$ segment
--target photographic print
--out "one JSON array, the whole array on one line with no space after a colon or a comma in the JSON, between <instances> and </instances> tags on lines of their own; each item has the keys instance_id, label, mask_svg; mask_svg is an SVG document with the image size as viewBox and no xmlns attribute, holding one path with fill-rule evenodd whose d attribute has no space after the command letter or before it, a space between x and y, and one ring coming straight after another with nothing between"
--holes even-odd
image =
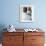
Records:
<instances>
[{"instance_id":1,"label":"photographic print","mask_svg":"<svg viewBox=\"0 0 46 46\"><path fill-rule=\"evenodd\" d=\"M34 15L33 16L34 12L33 14L33 9L32 5L20 5L20 22L32 22L33 21Z\"/></svg>"}]
</instances>

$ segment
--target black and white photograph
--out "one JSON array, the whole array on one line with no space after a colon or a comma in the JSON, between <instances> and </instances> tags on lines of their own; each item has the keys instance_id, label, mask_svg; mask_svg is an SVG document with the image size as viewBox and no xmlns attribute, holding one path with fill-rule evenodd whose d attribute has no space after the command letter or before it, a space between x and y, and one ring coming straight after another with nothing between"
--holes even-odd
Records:
<instances>
[{"instance_id":1,"label":"black and white photograph","mask_svg":"<svg viewBox=\"0 0 46 46\"><path fill-rule=\"evenodd\" d=\"M33 9L32 5L21 5L20 8L20 21L23 22L32 22L33 20L33 15L34 17L33 13L34 15L33 10Z\"/></svg>"}]
</instances>

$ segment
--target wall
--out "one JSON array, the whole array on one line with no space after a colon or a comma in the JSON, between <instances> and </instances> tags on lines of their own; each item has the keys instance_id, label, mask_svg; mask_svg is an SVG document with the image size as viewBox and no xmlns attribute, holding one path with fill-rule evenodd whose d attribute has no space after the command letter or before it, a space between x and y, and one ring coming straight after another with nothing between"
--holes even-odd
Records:
<instances>
[{"instance_id":1,"label":"wall","mask_svg":"<svg viewBox=\"0 0 46 46\"><path fill-rule=\"evenodd\" d=\"M34 27L38 27L40 25L42 27L46 28L46 21L45 23L46 17L46 5L45 7L46 2L45 4L46 1L44 0L40 1L42 0L0 0L0 6L1 4L0 8L1 6L0 10L1 14L0 15L0 26L2 24L6 26L10 24L12 24L17 28L25 28ZM34 11L35 21L30 23L20 23L19 18L20 15L19 12L20 9L19 8L20 4L32 4L34 7Z\"/></svg>"}]
</instances>

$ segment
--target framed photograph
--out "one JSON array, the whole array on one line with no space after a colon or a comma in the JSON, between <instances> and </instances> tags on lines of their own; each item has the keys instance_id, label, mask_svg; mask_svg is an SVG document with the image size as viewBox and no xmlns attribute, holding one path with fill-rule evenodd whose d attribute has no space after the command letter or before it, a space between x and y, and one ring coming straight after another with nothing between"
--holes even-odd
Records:
<instances>
[{"instance_id":1,"label":"framed photograph","mask_svg":"<svg viewBox=\"0 0 46 46\"><path fill-rule=\"evenodd\" d=\"M20 22L33 22L34 20L34 9L32 5L20 5Z\"/></svg>"}]
</instances>

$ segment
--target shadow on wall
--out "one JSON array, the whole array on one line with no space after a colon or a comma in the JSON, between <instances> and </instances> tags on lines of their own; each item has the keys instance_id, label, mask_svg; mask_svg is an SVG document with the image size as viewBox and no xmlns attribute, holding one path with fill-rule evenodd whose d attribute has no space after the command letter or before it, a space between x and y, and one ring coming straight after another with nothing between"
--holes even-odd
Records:
<instances>
[{"instance_id":1,"label":"shadow on wall","mask_svg":"<svg viewBox=\"0 0 46 46\"><path fill-rule=\"evenodd\" d=\"M0 24L0 43L2 43L2 36L4 35L1 33L7 31L5 30L6 31L2 30L6 27L5 24Z\"/></svg>"}]
</instances>

